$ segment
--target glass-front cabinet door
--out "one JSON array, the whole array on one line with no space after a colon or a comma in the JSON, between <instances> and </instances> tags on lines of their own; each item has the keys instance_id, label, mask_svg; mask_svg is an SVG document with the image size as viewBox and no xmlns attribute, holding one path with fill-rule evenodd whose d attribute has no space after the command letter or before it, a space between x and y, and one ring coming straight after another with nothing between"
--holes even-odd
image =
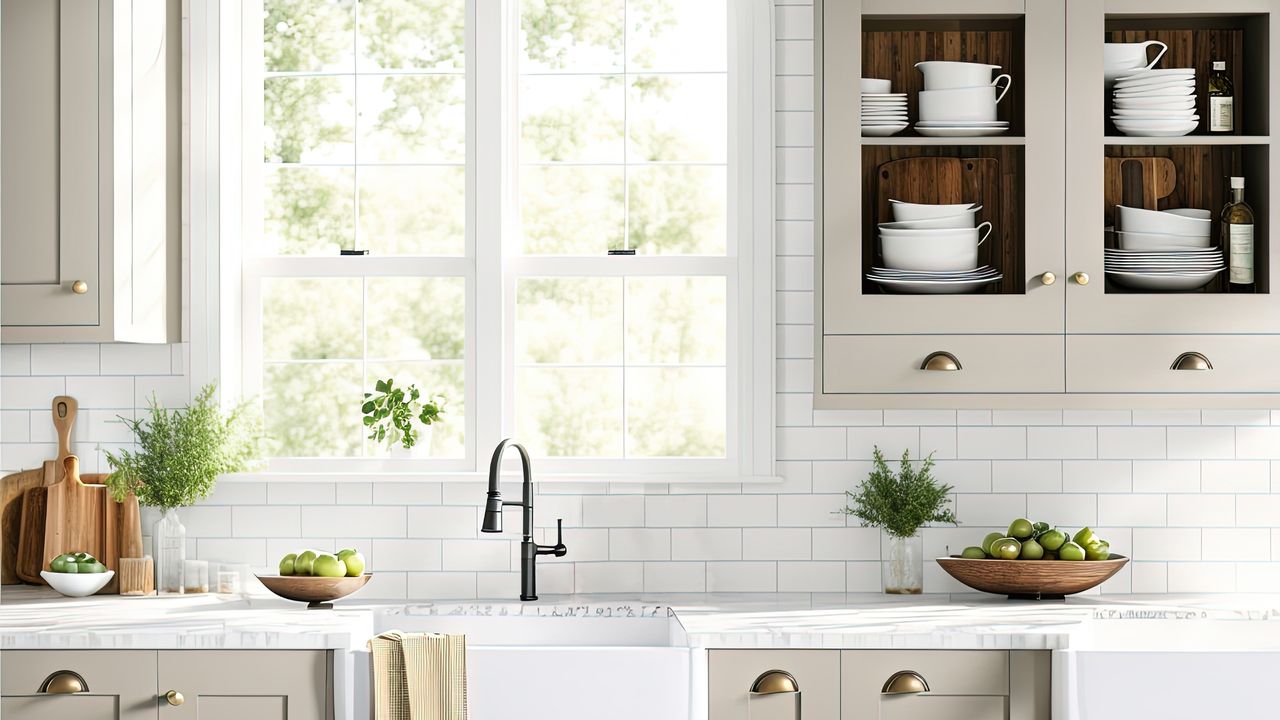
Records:
<instances>
[{"instance_id":1,"label":"glass-front cabinet door","mask_svg":"<svg viewBox=\"0 0 1280 720\"><path fill-rule=\"evenodd\" d=\"M820 341L818 351L819 391L829 406L879 403L874 394L925 394L1060 393L1064 392L1065 270L1065 145L1066 3L1059 0L975 0L958 4L941 0L816 0L815 5L816 49L816 204Z\"/></svg>"},{"instance_id":2,"label":"glass-front cabinet door","mask_svg":"<svg viewBox=\"0 0 1280 720\"><path fill-rule=\"evenodd\" d=\"M1280 166L1272 162L1271 135L1280 109L1276 89L1279 2L1272 0L1073 0L1067 3L1066 283L1067 391L1073 393L1153 393L1241 395L1280 391L1280 373L1274 372L1275 342L1266 336L1280 332L1280 254L1271 252L1270 215L1280 183ZM1252 213L1235 208L1224 221L1224 209L1233 202L1232 177Z\"/></svg>"}]
</instances>

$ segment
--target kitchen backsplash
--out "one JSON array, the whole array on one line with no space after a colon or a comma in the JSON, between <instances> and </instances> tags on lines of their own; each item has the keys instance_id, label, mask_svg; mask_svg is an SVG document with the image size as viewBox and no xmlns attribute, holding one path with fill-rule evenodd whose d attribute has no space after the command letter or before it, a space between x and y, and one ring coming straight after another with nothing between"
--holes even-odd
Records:
<instances>
[{"instance_id":1,"label":"kitchen backsplash","mask_svg":"<svg viewBox=\"0 0 1280 720\"><path fill-rule=\"evenodd\" d=\"M925 557L958 550L1021 515L1073 527L1091 524L1134 562L1101 589L1107 593L1280 592L1280 411L813 411L813 173L812 8L808 3L779 1L777 13L777 166L778 470L785 482L771 485L697 485L545 484L538 486L537 515L547 542L557 517L565 518L566 559L540 561L539 586L543 592L879 591L880 533L848 525L838 509L845 491L866 475L873 444L890 454L935 452L940 478L956 487L955 504L963 527L925 529ZM296 547L357 546L367 554L376 576L367 593L390 597L506 597L516 593L518 533L481 537L478 531L483 490L480 483L223 483L205 504L183 511L191 552L197 557L267 566ZM185 346L89 345L4 346L0 358L0 466L32 467L55 451L48 410L52 395L75 395L82 409L73 440L88 473L102 468L100 450L129 441L127 429L111 420L144 408L153 391L164 403L182 403L191 392ZM936 567L926 567L926 592L959 588ZM156 515L146 513L144 532Z\"/></svg>"}]
</instances>

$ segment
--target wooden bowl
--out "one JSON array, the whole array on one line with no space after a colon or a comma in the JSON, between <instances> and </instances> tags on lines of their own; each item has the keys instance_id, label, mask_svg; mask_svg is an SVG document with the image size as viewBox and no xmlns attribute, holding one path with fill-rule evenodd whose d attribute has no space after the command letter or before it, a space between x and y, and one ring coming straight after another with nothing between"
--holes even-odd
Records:
<instances>
[{"instance_id":1,"label":"wooden bowl","mask_svg":"<svg viewBox=\"0 0 1280 720\"><path fill-rule=\"evenodd\" d=\"M372 572L353 577L335 577L263 575L255 575L271 592L285 599L308 603L308 609L331 609L333 600L341 599L361 589L372 578Z\"/></svg>"},{"instance_id":2,"label":"wooden bowl","mask_svg":"<svg viewBox=\"0 0 1280 720\"><path fill-rule=\"evenodd\" d=\"M1101 561L970 559L956 556L937 558L936 562L950 575L968 587L984 592L1007 595L1011 598L1058 599L1093 588L1111 577L1128 562L1128 558L1112 553L1107 560Z\"/></svg>"}]
</instances>

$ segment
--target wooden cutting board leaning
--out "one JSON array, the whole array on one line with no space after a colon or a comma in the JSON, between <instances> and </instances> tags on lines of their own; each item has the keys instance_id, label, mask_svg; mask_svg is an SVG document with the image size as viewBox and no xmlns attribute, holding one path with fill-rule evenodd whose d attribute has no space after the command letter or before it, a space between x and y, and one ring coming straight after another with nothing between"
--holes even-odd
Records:
<instances>
[{"instance_id":1,"label":"wooden cutting board leaning","mask_svg":"<svg viewBox=\"0 0 1280 720\"><path fill-rule=\"evenodd\" d=\"M47 488L44 542L41 567L46 569L54 558L67 552L85 552L94 556L110 570L119 570L119 506L111 497L105 485L84 483L79 473L79 459L72 454L64 462L65 473L61 480ZM113 579L99 594L114 594L117 590L117 577Z\"/></svg>"},{"instance_id":2,"label":"wooden cutting board leaning","mask_svg":"<svg viewBox=\"0 0 1280 720\"><path fill-rule=\"evenodd\" d=\"M9 475L0 480L0 584L16 584L23 581L45 584L39 576L39 557L42 551L44 514L43 489L60 479L65 458L71 454L70 440L78 409L78 402L70 396L56 396L52 403L52 416L58 439L57 459L44 461L43 467ZM25 498L29 495L33 498L30 508L24 513ZM27 544L22 543L24 525L27 529Z\"/></svg>"}]
</instances>

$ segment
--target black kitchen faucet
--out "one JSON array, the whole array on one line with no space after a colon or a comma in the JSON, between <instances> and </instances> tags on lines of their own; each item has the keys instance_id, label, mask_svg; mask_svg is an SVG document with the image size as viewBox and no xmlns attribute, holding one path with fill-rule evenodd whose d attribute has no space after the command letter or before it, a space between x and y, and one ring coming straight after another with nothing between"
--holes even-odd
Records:
<instances>
[{"instance_id":1,"label":"black kitchen faucet","mask_svg":"<svg viewBox=\"0 0 1280 720\"><path fill-rule=\"evenodd\" d=\"M562 519L557 519L557 543L551 546L539 545L533 540L534 517L531 466L529 455L523 446L509 438L499 443L492 456L487 497L481 531L487 533L501 533L503 529L503 506L517 506L523 508L523 536L521 544L521 601L537 601L536 584L536 556L543 555L566 556L567 549L562 540ZM518 451L521 459L523 479L522 488L522 502L503 501L499 489L499 479L502 457L508 446L513 447Z\"/></svg>"}]
</instances>

